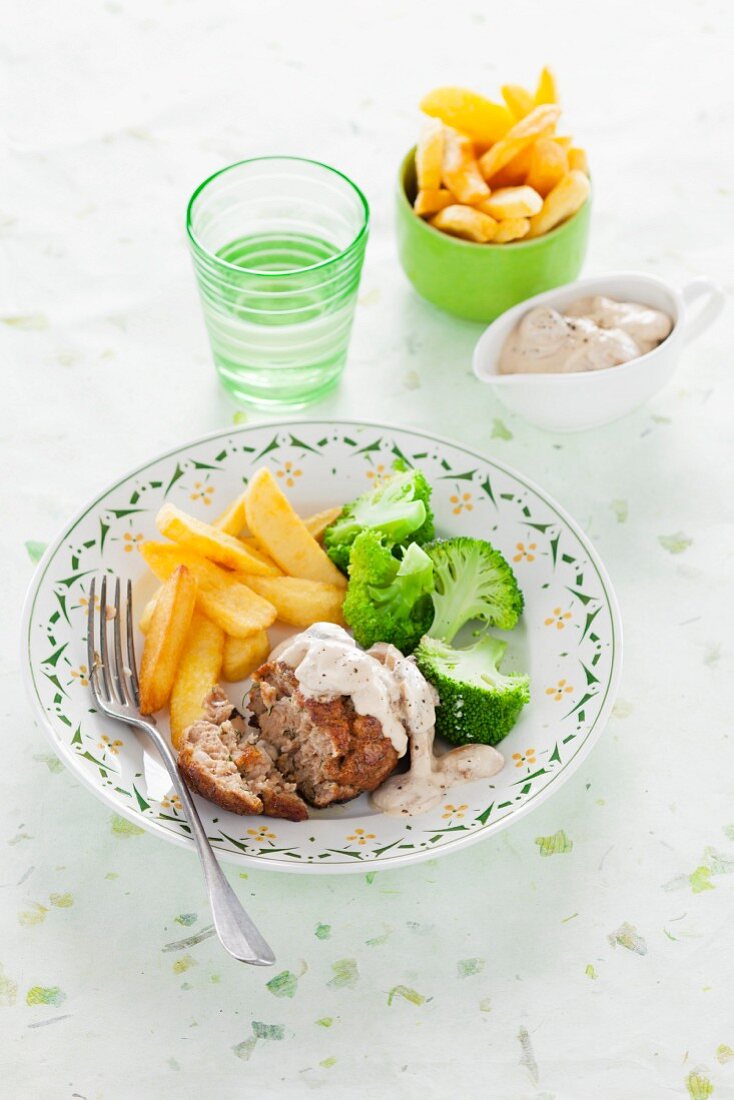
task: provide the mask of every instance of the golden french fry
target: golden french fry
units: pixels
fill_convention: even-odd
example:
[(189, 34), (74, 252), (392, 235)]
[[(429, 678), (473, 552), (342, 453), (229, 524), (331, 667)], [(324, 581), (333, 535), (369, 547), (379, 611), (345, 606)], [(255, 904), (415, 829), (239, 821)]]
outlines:
[(534, 102), (536, 106), (548, 104), (557, 104), (559, 101), (555, 77), (551, 70), (545, 65), (541, 72), (535, 94), (534, 98)]
[(489, 195), (489, 188), (480, 174), (471, 140), (467, 137), (450, 128), (446, 128), (444, 140), (442, 178), (446, 186), (461, 204), (471, 204)]
[(446, 233), (474, 242), (485, 243), (493, 239), (496, 231), (497, 223), (492, 217), (472, 207), (464, 205), (451, 205), (430, 219), (430, 224)]
[(176, 749), (180, 749), (184, 731), (203, 715), (203, 701), (218, 681), (222, 665), (225, 637), (224, 631), (196, 609), (190, 624), (171, 694), (169, 712), (172, 743)]
[(437, 189), (425, 190), (418, 191), (413, 207), (416, 214), (420, 216), (428, 216), (436, 213), (456, 201), (454, 197), (449, 190), (442, 188)]
[(514, 119), (519, 120), (523, 118), (532, 111), (533, 107), (536, 105), (532, 94), (522, 86), (514, 84), (507, 84), (502, 86), (501, 91), (506, 104)]
[(262, 575), (270, 575), (275, 576), (282, 575), (282, 571), (268, 554), (266, 554), (255, 538), (250, 535), (243, 535), (240, 540), (248, 550), (250, 554), (261, 560), (264, 564), (268, 566), (268, 571)]
[(267, 578), (244, 575), (242, 581), (275, 606), (280, 621), (292, 626), (304, 628), (320, 621), (344, 624), (341, 608), (345, 594), (343, 588), (321, 582), (293, 577)]
[(573, 144), (573, 138), (569, 135), (553, 135), (555, 136), (551, 139), (565, 150), (567, 151)]
[(546, 233), (576, 213), (588, 198), (590, 191), (590, 183), (585, 174), (577, 170), (572, 170), (565, 176), (560, 181), (544, 200), (543, 207), (539, 213), (530, 219), (530, 228), (527, 238), (534, 238)]
[(524, 184), (529, 171), (532, 157), (533, 143), (527, 146), (492, 177), (492, 186), (496, 189), (509, 186), (520, 186)]
[(264, 467), (256, 472), (249, 482), (246, 498), (246, 518), (248, 527), (263, 548), (284, 571), (290, 575), (332, 584), (342, 588), (346, 587), (346, 579), (315, 540), (280, 489), (269, 469)]
[(146, 604), (140, 617), (138, 624), (140, 630), (145, 636), (149, 632), (153, 614), (161, 590), (160, 587)]
[(270, 652), (270, 642), (266, 631), (262, 631), (247, 638), (225, 637), (221, 673), (224, 680), (230, 682), (235, 682), (245, 679), (266, 660)]
[(489, 145), (503, 137), (513, 124), (513, 117), (506, 106), (488, 100), (472, 91), (453, 86), (437, 88), (424, 97), (420, 104), (421, 110), (428, 115), (439, 119), (447, 125), (466, 135), (472, 140), (483, 146)]
[(476, 205), (478, 209), (499, 221), (512, 218), (526, 218), (538, 213), (542, 209), (543, 201), (540, 195), (529, 186), (519, 186), (494, 190), (489, 198)]
[(213, 526), (226, 533), (233, 536), (238, 536), (242, 534), (245, 524), (244, 492), (235, 498), (224, 512), (214, 521)]
[(174, 544), (145, 542), (141, 545), (141, 554), (151, 570), (160, 580), (165, 581), (179, 565), (185, 565), (198, 584), (197, 607), (227, 633), (239, 637), (245, 637), (267, 628), (275, 621), (276, 611), (274, 607), (240, 582), (235, 576), (187, 548)]
[(557, 105), (548, 104), (535, 107), (532, 111), (509, 130), (505, 137), (492, 146), (479, 160), (479, 168), (485, 179), (489, 180), (524, 149), (538, 138), (552, 134), (561, 112)]
[(141, 661), (139, 682), (141, 714), (153, 714), (166, 704), (169, 699), (194, 609), (197, 593), (196, 581), (184, 565), (174, 569), (162, 589), (153, 611)]
[(415, 159), (418, 190), (437, 190), (441, 185), (441, 176), (443, 156), (444, 136), (443, 124), (437, 119), (430, 119), (423, 127), (416, 149)]
[(304, 519), (304, 524), (311, 535), (318, 540), (322, 537), (326, 527), (333, 523), (343, 510), (341, 506), (336, 506), (324, 510)]
[(569, 170), (568, 157), (563, 147), (553, 139), (547, 138), (542, 138), (534, 143), (530, 169), (527, 178), (527, 184), (544, 198), (556, 185)]
[(494, 243), (506, 243), (523, 238), (527, 235), (530, 227), (530, 223), (529, 218), (518, 217), (501, 220), (498, 225), (494, 239)]
[(584, 149), (580, 147), (571, 147), (568, 151), (568, 164), (570, 170), (578, 170), (589, 176), (589, 169), (587, 155)]
[(159, 511), (156, 518), (156, 525), (161, 533), (172, 540), (198, 553), (203, 557), (227, 568), (257, 574), (272, 575), (276, 572), (257, 552), (253, 553), (242, 541), (204, 522), (181, 511), (170, 503), (166, 503)]

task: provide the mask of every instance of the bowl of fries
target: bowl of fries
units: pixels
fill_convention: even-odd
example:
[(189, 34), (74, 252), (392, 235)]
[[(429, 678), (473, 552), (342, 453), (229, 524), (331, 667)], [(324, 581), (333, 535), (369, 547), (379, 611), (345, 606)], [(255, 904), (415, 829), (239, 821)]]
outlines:
[(516, 84), (502, 87), (504, 104), (495, 103), (471, 91), (454, 87), (437, 89), (422, 99), (421, 108), (427, 116), (417, 144), (404, 158), (398, 175), (396, 221), (399, 258), (408, 278), (421, 296), (445, 311), (473, 321), (489, 323), (506, 310), (529, 297), (574, 280), (581, 270), (588, 240), (591, 204), (591, 189), (586, 152), (567, 135), (557, 133), (561, 110), (552, 73), (544, 68), (534, 94)]

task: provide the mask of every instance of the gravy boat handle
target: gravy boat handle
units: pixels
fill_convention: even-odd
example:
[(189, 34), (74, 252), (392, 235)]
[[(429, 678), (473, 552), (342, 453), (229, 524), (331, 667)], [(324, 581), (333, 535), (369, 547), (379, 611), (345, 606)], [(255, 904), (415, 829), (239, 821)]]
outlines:
[[(686, 344), (694, 339), (712, 325), (722, 311), (725, 301), (725, 294), (720, 285), (713, 280), (706, 277), (697, 277), (683, 287), (681, 292), (686, 308), (686, 318), (683, 335)], [(694, 316), (689, 317), (688, 312), (693, 304), (701, 298), (706, 298), (705, 302), (696, 312)]]

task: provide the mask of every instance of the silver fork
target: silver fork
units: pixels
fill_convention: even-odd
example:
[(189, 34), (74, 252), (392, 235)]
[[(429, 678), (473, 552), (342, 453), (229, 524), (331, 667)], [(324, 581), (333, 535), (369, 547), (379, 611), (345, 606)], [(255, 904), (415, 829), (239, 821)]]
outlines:
[[(87, 646), (90, 687), (97, 707), (110, 718), (117, 719), (145, 732), (152, 741), (163, 760), (184, 809), (203, 869), (215, 928), (224, 949), (237, 960), (259, 966), (269, 966), (275, 962), (275, 956), (242, 906), (219, 866), (188, 788), (169, 746), (156, 727), (154, 718), (142, 718), (139, 709), (139, 687), (134, 645), (131, 581), (127, 580), (125, 609), (126, 661), (123, 657), (121, 592), (119, 578), (115, 578), (113, 613), (108, 612), (107, 595), (107, 576), (100, 582), (98, 648), (95, 647), (95, 578), (92, 579), (89, 593)], [(108, 643), (108, 628), (111, 621), (113, 635), (112, 648)]]

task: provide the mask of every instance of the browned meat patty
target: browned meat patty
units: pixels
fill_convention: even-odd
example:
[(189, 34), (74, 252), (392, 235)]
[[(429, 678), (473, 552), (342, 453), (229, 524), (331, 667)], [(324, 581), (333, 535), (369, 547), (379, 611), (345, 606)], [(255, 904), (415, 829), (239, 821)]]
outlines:
[(264, 742), (257, 730), (250, 728), (218, 686), (205, 700), (203, 718), (192, 724), (184, 733), (184, 743), (178, 756), (178, 765), (189, 786), (203, 796), (226, 809), (239, 814), (262, 814), (300, 822), (308, 817), (307, 807), (295, 791), (296, 783), (282, 776), (273, 762), (279, 751)]
[(351, 799), (362, 793), (376, 789), (395, 767), (398, 757), (392, 742), (383, 735), (381, 723), (375, 717), (357, 715), (350, 697), (340, 696), (323, 702), (302, 695), (293, 670), (282, 662), (268, 661), (254, 673), (248, 704), (263, 738), (277, 750), (276, 764), (283, 777), (292, 782), (306, 801), (317, 807)]

